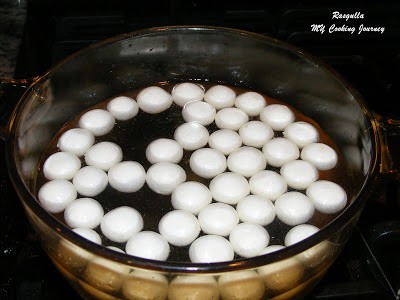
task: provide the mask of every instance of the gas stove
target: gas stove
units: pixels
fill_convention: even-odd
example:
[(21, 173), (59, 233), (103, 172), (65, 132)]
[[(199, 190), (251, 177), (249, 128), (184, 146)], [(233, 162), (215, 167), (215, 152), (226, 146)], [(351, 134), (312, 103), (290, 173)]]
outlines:
[[(400, 48), (398, 44), (400, 37), (400, 5), (388, 2), (338, 1), (324, 5), (317, 1), (288, 1), (284, 3), (271, 5), (257, 1), (236, 4), (231, 1), (183, 1), (179, 0), (161, 1), (121, 1), (117, 4), (98, 1), (62, 1), (30, 0), (27, 6), (27, 17), (23, 40), (17, 62), (14, 78), (28, 78), (39, 75), (69, 54), (98, 41), (135, 30), (166, 25), (210, 25), (242, 29), (270, 36), (291, 43), (318, 57), (334, 68), (360, 92), (371, 109), (377, 113), (392, 118), (400, 119), (400, 113), (395, 102), (400, 98)], [(372, 199), (367, 203), (354, 232), (341, 254), (307, 299), (400, 299), (400, 189), (398, 183), (388, 180), (379, 199)], [(0, 192), (3, 200), (0, 212), (4, 230), (1, 234), (0, 243), (2, 265), (0, 299), (75, 299), (79, 297), (57, 271), (38, 243), (37, 238), (27, 222), (17, 196), (8, 178), (5, 162), (0, 164)], [(0, 157), (5, 157), (3, 144), (0, 146)]]

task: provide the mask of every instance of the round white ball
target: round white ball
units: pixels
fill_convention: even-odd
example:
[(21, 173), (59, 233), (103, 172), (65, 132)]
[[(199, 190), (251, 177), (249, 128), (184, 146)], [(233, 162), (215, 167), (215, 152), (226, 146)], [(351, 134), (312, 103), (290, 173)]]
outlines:
[(272, 201), (274, 201), (280, 196), (287, 191), (287, 184), (284, 178), (278, 173), (274, 171), (270, 170), (262, 170), (253, 175), (249, 180), (250, 190), (252, 194), (259, 195), (263, 196)]
[(274, 137), (274, 132), (271, 127), (267, 124), (263, 122), (254, 120), (246, 123), (242, 126), (241, 126), (239, 130), (239, 134), (241, 138), (244, 145), (258, 148), (262, 148), (268, 140)]
[(262, 250), (259, 254), (259, 255), (263, 255), (278, 251), (285, 248), (285, 246), (281, 245), (272, 245), (268, 246)]
[(241, 126), (248, 122), (249, 118), (247, 114), (243, 111), (238, 108), (234, 107), (227, 107), (229, 108), (224, 108), (218, 111), (215, 116), (215, 123), (219, 129), (228, 129), (236, 131), (238, 131)]
[(204, 178), (212, 178), (221, 173), (225, 171), (227, 167), (227, 163), (225, 155), (219, 151), (211, 148), (202, 148), (197, 150), (196, 150), (191, 154), (189, 162), (191, 170), (196, 174)]
[(315, 165), (318, 170), (327, 170), (331, 169), (337, 165), (338, 157), (336, 151), (330, 146), (323, 143), (313, 143), (304, 147), (301, 152), (301, 159), (309, 162)]
[(301, 224), (306, 222), (311, 219), (314, 213), (314, 206), (311, 200), (305, 195), (299, 192), (294, 191), (288, 192), (279, 197), (275, 202), (276, 214), (279, 219), (284, 223), (292, 226)]
[(300, 224), (290, 229), (287, 233), (284, 240), (285, 246), (290, 246), (299, 242), (309, 237), (319, 231), (319, 228), (313, 225), (309, 224)]
[(269, 224), (273, 222), (275, 218), (276, 214), (275, 207), (273, 203), (268, 199), (262, 196), (256, 195), (249, 195), (237, 203), (236, 209), (240, 220), (243, 222), (258, 224), (264, 226)]
[(205, 126), (210, 124), (214, 121), (216, 113), (216, 111), (215, 107), (208, 103), (204, 101), (196, 101), (192, 102), (186, 103), (182, 110), (182, 114), (183, 118), (186, 122), (188, 122), (192, 121), (197, 122)]
[(227, 166), (230, 171), (238, 173), (246, 177), (250, 177), (260, 171), (265, 169), (267, 165), (266, 157), (261, 151), (253, 147), (244, 146), (234, 151), (228, 156), (227, 161)]
[(257, 224), (245, 223), (238, 223), (232, 230), (229, 236), (229, 240), (233, 247), (235, 252), (239, 255), (246, 258), (251, 257), (257, 256), (260, 252), (262, 250), (268, 246), (270, 237), (266, 229), (262, 226)]
[(146, 182), (149, 187), (154, 191), (159, 194), (167, 195), (171, 194), (176, 187), (180, 184), (186, 181), (186, 173), (182, 167), (176, 164), (168, 162), (160, 162), (152, 165), (147, 171), (146, 178)]
[(107, 248), (120, 253), (125, 253), (125, 251), (117, 247), (113, 246), (108, 246), (105, 248)]
[(166, 138), (159, 138), (154, 140), (147, 146), (146, 151), (146, 157), (149, 162), (153, 164), (159, 162), (164, 162), (179, 163), (183, 156), (183, 149), (181, 144), (175, 140)]
[(231, 205), (224, 203), (211, 203), (203, 208), (198, 214), (198, 218), (202, 231), (207, 234), (212, 234), (222, 236), (228, 236), (232, 230), (239, 222), (239, 217), (237, 211)]
[(160, 234), (152, 231), (142, 231), (133, 235), (127, 242), (125, 247), (125, 251), (127, 254), (143, 258), (155, 260), (164, 261), (168, 258), (170, 251), (170, 247), (168, 243), (164, 237)]
[(77, 155), (70, 152), (56, 152), (48, 157), (45, 161), (43, 168), (43, 172), (46, 178), (50, 180), (57, 179), (64, 179), (68, 180), (72, 179), (75, 174), (81, 167), (81, 162)]
[(181, 210), (173, 210), (164, 215), (160, 220), (158, 228), (161, 235), (171, 244), (177, 246), (185, 246), (189, 245), (197, 238), (200, 233), (200, 226), (199, 222), (195, 216), (191, 213), (187, 211)]
[(111, 210), (104, 215), (100, 224), (101, 231), (108, 239), (114, 242), (123, 243), (127, 242), (133, 235), (139, 232), (143, 229), (143, 219), (140, 213), (135, 209), (131, 207), (125, 206), (121, 206)]
[(209, 188), (213, 197), (213, 199), (219, 202), (235, 205), (236, 204), (250, 193), (250, 188), (249, 184), (247, 180), (244, 176), (237, 173), (231, 172), (225, 172), (214, 177), (209, 184)]
[(298, 121), (288, 125), (283, 132), (283, 136), (291, 140), (301, 149), (306, 146), (319, 140), (319, 132), (314, 126), (309, 123), (302, 121)]
[(77, 196), (77, 191), (73, 184), (69, 181), (64, 179), (57, 179), (46, 182), (39, 190), (38, 197), (40, 203), (44, 209), (52, 213), (57, 213), (62, 212), (66, 208), (68, 204), (75, 200)]
[(271, 139), (263, 146), (262, 151), (266, 158), (268, 164), (275, 167), (280, 167), (287, 162), (298, 159), (300, 155), (300, 151), (296, 144), (290, 140), (286, 138), (280, 137), (275, 138)]
[(100, 236), (97, 232), (92, 229), (88, 228), (75, 228), (71, 230), (73, 231), (84, 238), (94, 243), (101, 245), (102, 243), (101, 237)]
[(294, 160), (286, 163), (280, 168), (280, 173), (287, 183), (289, 187), (294, 189), (303, 190), (307, 188), (307, 187), (318, 179), (319, 175), (318, 171), (315, 166), (308, 162), (303, 160)]
[(114, 117), (117, 120), (123, 121), (131, 119), (137, 115), (139, 111), (139, 107), (136, 101), (133, 99), (129, 97), (125, 96), (120, 96), (113, 98), (107, 105), (107, 109)]
[(192, 151), (204, 147), (208, 142), (209, 136), (209, 132), (204, 126), (199, 123), (195, 122), (186, 122), (177, 127), (174, 133), (174, 139), (181, 144), (184, 150)]
[(260, 94), (256, 92), (250, 91), (249, 92), (245, 92), (237, 96), (235, 100), (235, 106), (240, 109), (247, 113), (247, 115), (251, 117), (256, 116), (258, 116), (265, 107), (266, 107), (267, 103), (266, 99)]
[(115, 123), (115, 119), (113, 115), (109, 111), (102, 109), (93, 109), (83, 114), (80, 118), (79, 123), (79, 127), (90, 130), (95, 136), (101, 136), (106, 134), (110, 132), (113, 128)]
[(93, 145), (91, 148), (89, 148), (85, 154), (85, 161), (87, 165), (96, 167), (101, 169), (107, 171), (113, 166), (118, 163), (122, 161), (123, 155), (122, 150), (120, 146), (112, 142), (107, 141), (103, 141)]
[(236, 92), (232, 89), (226, 86), (222, 85), (216, 85), (211, 87), (206, 91), (204, 96), (204, 100), (212, 105), (218, 110), (224, 108), (231, 107), (234, 105), (236, 96)]
[(285, 105), (281, 104), (270, 104), (265, 107), (260, 114), (260, 120), (270, 125), (273, 130), (279, 131), (283, 131), (287, 126), (295, 121), (295, 116), (293, 112), (290, 108)]
[(101, 169), (96, 167), (90, 166), (85, 166), (78, 171), (73, 178), (72, 182), (76, 189), (79, 194), (83, 196), (92, 197), (96, 196), (102, 192), (107, 186), (108, 182), (108, 178), (106, 173)]
[(84, 128), (72, 128), (63, 133), (60, 137), (57, 142), (57, 146), (61, 151), (74, 153), (79, 157), (83, 155), (95, 142), (95, 137), (93, 133), (89, 130)]
[(93, 229), (99, 225), (104, 215), (104, 210), (100, 203), (94, 199), (90, 198), (79, 198), (69, 203), (64, 212), (64, 218), (67, 225), (72, 228), (88, 228)]
[(212, 202), (212, 196), (210, 191), (207, 186), (199, 182), (195, 181), (187, 181), (178, 185), (173, 191), (171, 195), (171, 203), (174, 208), (178, 210), (185, 210), (190, 212), (195, 215), (199, 213), (201, 209)]
[(135, 192), (142, 188), (146, 180), (146, 172), (144, 168), (140, 163), (133, 161), (123, 161), (112, 166), (108, 171), (108, 181), (111, 187), (121, 192), (130, 193)]
[(197, 238), (190, 246), (189, 251), (189, 255), (191, 262), (196, 263), (209, 263), (229, 261), (233, 260), (234, 256), (234, 251), (232, 246), (230, 242), (225, 238), (220, 236), (214, 235), (207, 235)]
[(195, 83), (189, 82), (185, 82), (177, 84), (173, 87), (173, 88), (171, 92), (172, 98), (174, 103), (182, 107), (187, 103), (195, 101), (199, 101), (203, 99), (205, 93), (204, 88), (200, 85)]
[(141, 90), (136, 97), (137, 104), (141, 110), (147, 113), (151, 114), (155, 114), (160, 113), (166, 110), (171, 106), (173, 102), (171, 94), (166, 91), (160, 87), (156, 86), (150, 86)]
[(344, 189), (339, 185), (331, 181), (325, 180), (320, 180), (311, 184), (306, 190), (306, 194), (311, 200), (313, 202), (316, 209), (317, 210), (323, 213), (331, 214), (336, 213), (342, 210), (346, 206), (347, 202), (347, 195)]
[(210, 147), (219, 151), (225, 155), (229, 155), (231, 153), (235, 150), (241, 147), (242, 143), (242, 141), (240, 135), (235, 131), (227, 129), (219, 129), (221, 130), (217, 130), (210, 134), (209, 138), (208, 143)]

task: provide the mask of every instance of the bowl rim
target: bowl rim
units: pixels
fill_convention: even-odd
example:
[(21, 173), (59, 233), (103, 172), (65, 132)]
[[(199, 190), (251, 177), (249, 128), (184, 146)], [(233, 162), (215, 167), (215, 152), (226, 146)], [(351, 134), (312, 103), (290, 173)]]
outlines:
[[(212, 273), (218, 273), (255, 268), (291, 257), (304, 251), (324, 241), (331, 235), (338, 231), (355, 217), (359, 215), (366, 201), (376, 185), (379, 161), (379, 149), (377, 129), (373, 121), (373, 113), (366, 105), (361, 94), (343, 77), (327, 63), (296, 46), (269, 36), (244, 30), (226, 27), (197, 25), (178, 25), (172, 26), (152, 27), (118, 35), (92, 44), (68, 56), (50, 68), (42, 75), (37, 77), (33, 84), (27, 90), (18, 102), (10, 119), (6, 141), (6, 162), (10, 177), (18, 196), (23, 203), (25, 210), (29, 208), (43, 222), (53, 230), (57, 230), (57, 234), (74, 244), (97, 256), (133, 267), (162, 272), (207, 274)], [(66, 64), (90, 51), (94, 51), (104, 46), (144, 36), (163, 34), (178, 31), (189, 31), (218, 32), (222, 34), (240, 35), (259, 40), (283, 48), (298, 55), (330, 73), (336, 79), (350, 92), (364, 113), (366, 121), (371, 123), (369, 130), (373, 144), (369, 169), (363, 184), (350, 205), (345, 209), (332, 221), (310, 237), (300, 242), (271, 253), (254, 257), (237, 259), (225, 262), (209, 263), (176, 262), (151, 260), (133, 256), (115, 251), (87, 240), (74, 232), (67, 226), (46, 211), (35, 198), (20, 176), (14, 158), (14, 154), (17, 148), (16, 127), (27, 100), (27, 95), (37, 86), (44, 82)]]

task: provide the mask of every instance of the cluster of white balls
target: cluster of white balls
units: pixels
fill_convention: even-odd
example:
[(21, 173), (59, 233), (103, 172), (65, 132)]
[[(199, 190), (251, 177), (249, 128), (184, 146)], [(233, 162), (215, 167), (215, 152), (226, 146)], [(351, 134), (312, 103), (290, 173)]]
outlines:
[[(124, 244), (126, 253), (148, 259), (167, 260), (171, 246), (189, 246), (189, 257), (192, 262), (205, 263), (233, 260), (236, 254), (242, 257), (252, 257), (271, 251), (269, 247), (270, 236), (266, 228), (276, 218), (293, 227), (284, 238), (286, 247), (318, 231), (317, 227), (307, 224), (316, 210), (330, 215), (343, 209), (347, 202), (347, 195), (341, 186), (328, 180), (319, 180), (319, 170), (329, 170), (337, 164), (338, 158), (335, 149), (319, 141), (319, 131), (310, 123), (295, 120), (295, 114), (287, 105), (270, 103), (260, 94), (252, 91), (238, 95), (229, 86), (215, 85), (206, 90), (200, 85), (189, 81), (175, 85), (171, 93), (158, 86), (150, 86), (140, 91), (135, 99), (121, 95), (108, 102), (106, 109), (97, 108), (87, 111), (81, 116), (77, 127), (64, 132), (60, 137), (57, 144), (59, 151), (49, 156), (43, 166), (43, 174), (48, 180), (39, 190), (38, 198), (45, 209), (52, 213), (64, 213), (65, 222), (77, 233), (96, 243), (102, 244), (100, 236), (95, 230), (98, 226), (103, 235), (113, 242)], [(173, 103), (182, 108), (182, 116), (185, 122), (176, 128), (173, 139), (159, 138), (151, 142), (146, 149), (146, 158), (151, 164), (147, 171), (138, 161), (123, 161), (123, 151), (117, 144), (106, 141), (95, 142), (95, 138), (109, 133), (117, 122), (134, 118), (141, 110), (149, 114), (157, 114), (170, 108)], [(141, 214), (134, 207), (122, 206), (105, 213), (101, 205), (95, 198), (109, 185), (118, 191), (128, 193), (136, 192), (146, 184), (156, 193), (171, 196), (171, 203), (174, 209), (163, 216), (159, 221), (158, 232), (146, 231)], [(186, 172), (180, 165), (185, 150), (191, 152), (189, 164), (192, 172), (210, 181), (208, 186), (200, 182), (187, 180)], [(214, 123), (218, 129), (210, 134), (206, 126)], [(268, 166), (279, 168), (279, 172), (269, 169)]]

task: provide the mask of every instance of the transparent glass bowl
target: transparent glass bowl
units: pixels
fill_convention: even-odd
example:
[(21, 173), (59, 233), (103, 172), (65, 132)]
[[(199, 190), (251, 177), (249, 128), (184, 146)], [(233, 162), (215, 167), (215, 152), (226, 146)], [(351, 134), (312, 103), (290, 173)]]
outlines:
[[(319, 60), (290, 45), (265, 36), (228, 28), (190, 26), (176, 26), (149, 29), (118, 36), (93, 45), (70, 56), (36, 79), (21, 98), (10, 119), (7, 131), (6, 156), (10, 176), (22, 202), (29, 220), (39, 236), (44, 249), (60, 271), (76, 290), (86, 299), (279, 299), (301, 297), (308, 293), (333, 263), (351, 234), (366, 201), (378, 193), (380, 148), (377, 128), (372, 114), (356, 91), (336, 73)], [(317, 122), (338, 146), (346, 161), (346, 174), (351, 182), (348, 193), (350, 204), (340, 215), (314, 235), (294, 245), (267, 255), (221, 263), (199, 264), (151, 261), (116, 252), (83, 239), (43, 209), (36, 199), (34, 188), (40, 160), (51, 139), (66, 122), (79, 113), (97, 103), (114, 95), (163, 81), (176, 82), (189, 80), (218, 82), (259, 91), (289, 104)]]

